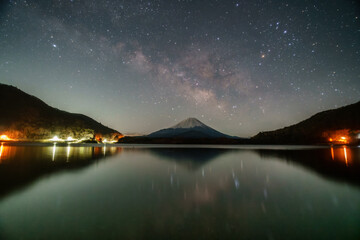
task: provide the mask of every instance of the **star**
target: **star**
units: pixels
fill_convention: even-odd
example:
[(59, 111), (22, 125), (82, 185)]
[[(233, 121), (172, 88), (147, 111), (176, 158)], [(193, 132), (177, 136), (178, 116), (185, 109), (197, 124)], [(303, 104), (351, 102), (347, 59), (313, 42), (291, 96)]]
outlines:
[[(0, 32), (0, 78), (6, 83), (37, 93), (42, 93), (41, 98), (58, 108), (75, 112), (84, 112), (95, 117), (103, 117), (102, 121), (121, 131), (128, 132), (150, 132), (166, 125), (167, 116), (178, 120), (191, 116), (210, 119), (219, 130), (241, 136), (251, 136), (262, 130), (283, 127), (304, 119), (310, 113), (314, 113), (319, 109), (330, 109), (336, 103), (340, 106), (358, 101), (360, 90), (360, 47), (358, 43), (359, 21), (356, 1), (333, 0), (332, 4), (316, 3), (316, 9), (311, 1), (278, 3), (274, 1), (251, 2), (243, 1), (203, 1), (200, 5), (193, 1), (175, 1), (157, 0), (139, 1), (87, 0), (86, 4), (73, 0), (48, 2), (12, 1), (4, 4)], [(232, 122), (241, 122), (245, 128), (225, 123), (226, 116), (231, 116)], [(258, 111), (259, 97), (266, 114), (260, 116)], [(121, 112), (122, 118), (113, 120), (114, 112)]]

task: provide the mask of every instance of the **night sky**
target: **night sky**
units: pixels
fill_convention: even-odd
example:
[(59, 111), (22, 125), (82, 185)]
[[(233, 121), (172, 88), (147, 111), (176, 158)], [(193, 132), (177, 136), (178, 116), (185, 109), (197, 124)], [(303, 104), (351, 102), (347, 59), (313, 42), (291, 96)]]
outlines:
[(13, 0), (0, 4), (0, 82), (13, 85), (43, 100), (50, 105), (63, 110), (85, 114), (123, 133), (149, 133), (172, 125), (188, 117), (195, 117), (212, 127), (227, 134), (248, 137), (265, 130), (271, 130), (293, 124), (321, 111), (360, 101), (360, 2), (344, 0), (305, 1), (246, 1), (216, 1), (166, 0), (162, 1), (68, 0), (21, 1)]

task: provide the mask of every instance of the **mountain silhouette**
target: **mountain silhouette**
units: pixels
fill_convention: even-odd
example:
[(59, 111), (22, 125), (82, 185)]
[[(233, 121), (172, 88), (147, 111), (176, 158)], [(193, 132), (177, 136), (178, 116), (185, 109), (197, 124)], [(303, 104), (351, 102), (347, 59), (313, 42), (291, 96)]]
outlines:
[(222, 133), (206, 125), (197, 119), (195, 118), (188, 118), (173, 126), (169, 128), (159, 130), (148, 135), (146, 137), (155, 138), (234, 138), (230, 136)]

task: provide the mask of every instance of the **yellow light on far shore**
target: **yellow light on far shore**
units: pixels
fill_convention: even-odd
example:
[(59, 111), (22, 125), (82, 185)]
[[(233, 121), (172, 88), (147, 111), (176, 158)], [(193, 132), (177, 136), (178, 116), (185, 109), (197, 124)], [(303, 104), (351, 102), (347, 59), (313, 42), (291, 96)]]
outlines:
[(4, 140), (7, 141), (11, 139), (6, 135), (1, 135), (0, 138), (0, 140)]
[(51, 140), (52, 141), (59, 141), (62, 140), (58, 138), (58, 136), (54, 136)]
[(67, 139), (67, 141), (72, 141), (76, 139), (73, 139), (73, 138), (69, 136)]

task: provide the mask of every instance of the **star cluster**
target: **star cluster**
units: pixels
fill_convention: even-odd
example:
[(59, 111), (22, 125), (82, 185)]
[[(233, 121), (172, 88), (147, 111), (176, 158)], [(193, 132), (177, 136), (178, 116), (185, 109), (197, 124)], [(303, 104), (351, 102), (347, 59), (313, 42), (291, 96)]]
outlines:
[(356, 1), (339, 0), (323, 1), (279, 1), (275, 0), (235, 1), (198, 1), (184, 0), (172, 1), (58, 0), (36, 1), (12, 0), (0, 5), (0, 81), (15, 86), (39, 97), (51, 105), (68, 111), (84, 113), (122, 132), (148, 133), (192, 116), (217, 129), (231, 135), (250, 136), (260, 131), (269, 130), (289, 125), (304, 119), (317, 112), (359, 101), (360, 91), (360, 4)]

